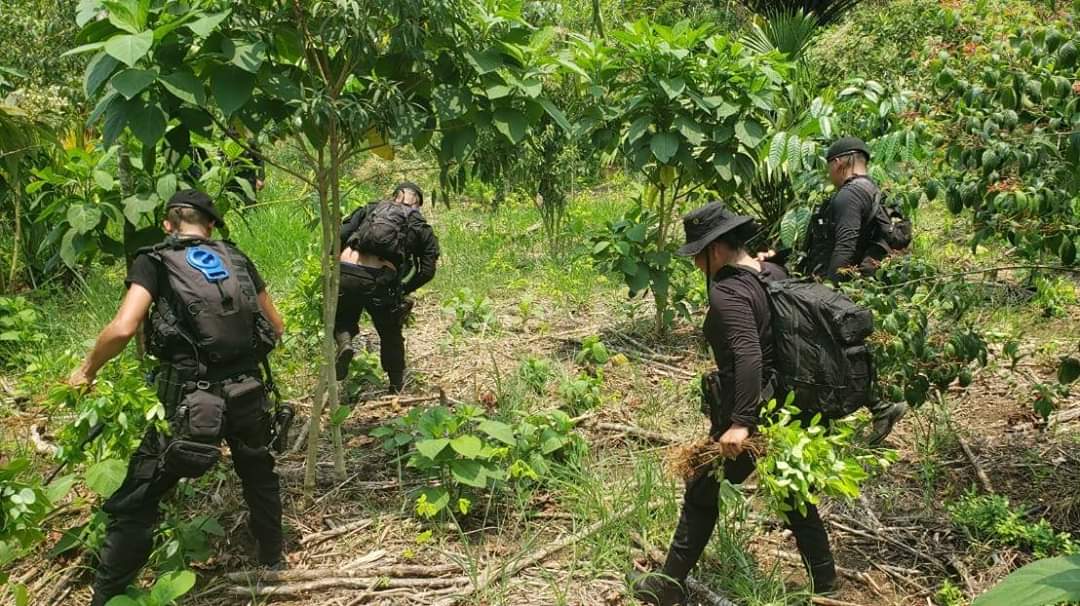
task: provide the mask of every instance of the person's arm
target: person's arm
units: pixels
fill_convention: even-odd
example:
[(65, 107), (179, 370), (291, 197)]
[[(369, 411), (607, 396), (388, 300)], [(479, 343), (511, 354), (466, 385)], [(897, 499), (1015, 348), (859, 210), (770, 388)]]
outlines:
[(437, 262), (440, 252), (438, 244), (438, 240), (429, 224), (421, 218), (417, 218), (412, 231), (414, 238), (411, 254), (416, 260), (415, 272), (403, 287), (404, 294), (408, 295), (432, 280), (435, 274)]
[(265, 316), (274, 328), (277, 339), (280, 340), (284, 332), (284, 324), (281, 316), (267, 291), (264, 289), (258, 293), (258, 305)]
[(845, 279), (841, 269), (857, 265), (861, 260), (855, 258), (862, 224), (861, 207), (858, 200), (848, 188), (840, 192), (835, 196), (830, 204), (829, 211), (834, 232), (834, 245), (826, 275), (831, 281), (837, 281)]
[(107, 362), (121, 353), (126, 345), (137, 332), (139, 326), (147, 316), (152, 302), (152, 294), (140, 284), (131, 284), (114, 318), (99, 334), (94, 346), (83, 362), (69, 377), (68, 384), (74, 387), (86, 386), (93, 382), (98, 372)]
[(720, 323), (721, 332), (732, 355), (734, 364), (733, 381), (733, 397), (732, 420), (733, 424), (751, 427), (757, 425), (759, 409), (761, 404), (762, 378), (762, 352), (760, 338), (753, 311), (747, 298), (729, 288), (716, 288), (711, 295), (712, 303)]

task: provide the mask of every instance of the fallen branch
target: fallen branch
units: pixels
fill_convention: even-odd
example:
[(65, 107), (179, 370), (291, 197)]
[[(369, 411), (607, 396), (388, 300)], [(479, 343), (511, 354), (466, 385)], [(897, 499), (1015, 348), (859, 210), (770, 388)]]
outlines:
[(373, 587), (377, 589), (389, 589), (406, 588), (414, 590), (425, 588), (439, 589), (463, 585), (471, 580), (467, 577), (409, 578), (369, 577), (333, 577), (310, 581), (275, 585), (263, 585), (235, 586), (228, 589), (229, 594), (241, 597), (298, 596), (310, 592), (331, 589), (353, 589), (368, 591)]
[(448, 399), (445, 393), (440, 387), (440, 392), (432, 395), (403, 398), (399, 396), (383, 397), (362, 402), (363, 406), (396, 404), (399, 405), (407, 405), (437, 400), (444, 403)]
[(300, 539), (300, 544), (306, 547), (329, 539), (351, 531), (366, 528), (372, 524), (372, 519), (360, 519), (332, 529), (305, 536)]
[(978, 592), (969, 572), (967, 568), (959, 558), (955, 554), (949, 553), (948, 558), (949, 562), (952, 567), (959, 575), (963, 581), (969, 596), (975, 596)]
[(332, 568), (283, 570), (279, 571), (259, 570), (232, 572), (225, 575), (229, 580), (240, 583), (249, 583), (253, 580), (262, 583), (283, 583), (318, 580), (329, 578), (406, 578), (411, 577), (434, 578), (461, 572), (461, 567), (453, 564), (430, 566), (403, 564), (378, 567), (362, 567), (351, 569)]
[(668, 445), (676, 441), (672, 438), (660, 433), (642, 429), (634, 426), (605, 422), (601, 422), (593, 425), (598, 429), (629, 435), (648, 441)]
[(821, 596), (813, 596), (810, 600), (811, 603), (821, 606), (862, 606), (855, 603), (833, 599)]
[(907, 544), (867, 528), (864, 524), (850, 517), (844, 516), (845, 520), (867, 529), (865, 530), (859, 530), (838, 522), (830, 517), (828, 520), (829, 524), (848, 533), (875, 541), (884, 542), (900, 549), (908, 553), (916, 558), (916, 560), (922, 560), (933, 564), (945, 572), (947, 568), (943, 562), (937, 558), (922, 551), (916, 549)]
[[(691, 575), (688, 575), (686, 579), (686, 585), (692, 592), (700, 596), (713, 606), (734, 606), (736, 605), (710, 589)], [(649, 544), (641, 535), (635, 532), (631, 532), (629, 537), (646, 552), (647, 556), (657, 564), (662, 564), (665, 558), (663, 552)]]
[(965, 439), (957, 432), (956, 438), (962, 450), (974, 469), (977, 477), (984, 490), (992, 495), (995, 491), (987, 474), (977, 460), (973, 452)]

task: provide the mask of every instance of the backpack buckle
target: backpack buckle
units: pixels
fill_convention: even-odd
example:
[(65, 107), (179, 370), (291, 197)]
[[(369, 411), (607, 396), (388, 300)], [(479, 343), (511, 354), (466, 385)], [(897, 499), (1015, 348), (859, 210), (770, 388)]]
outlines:
[(196, 384), (197, 389), (205, 391), (208, 390), (211, 386), (210, 382), (203, 380), (198, 380)]

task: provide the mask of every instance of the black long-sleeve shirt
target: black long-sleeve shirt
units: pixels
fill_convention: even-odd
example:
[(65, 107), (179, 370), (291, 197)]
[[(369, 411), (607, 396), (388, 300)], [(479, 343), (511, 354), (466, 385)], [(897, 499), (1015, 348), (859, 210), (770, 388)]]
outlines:
[(874, 226), (874, 203), (878, 187), (867, 176), (856, 176), (847, 180), (832, 198), (813, 214), (808, 228), (807, 255), (803, 268), (805, 273), (834, 281), (845, 280), (842, 269), (860, 264), (866, 256), (875, 233)]
[[(710, 346), (720, 374), (722, 406), (732, 411), (731, 417), (732, 423), (752, 428), (757, 427), (762, 401), (775, 373), (775, 359), (770, 309), (765, 291), (752, 269), (727, 266), (716, 273), (709, 292), (710, 305), (703, 327), (705, 337)], [(786, 270), (778, 265), (763, 261), (761, 274), (767, 282), (787, 278)]]
[[(435, 276), (437, 260), (440, 255), (438, 240), (431, 227), (424, 218), (421, 211), (409, 212), (405, 248), (402, 259), (390, 260), (396, 263), (399, 276), (407, 279), (403, 286), (403, 294), (408, 295), (429, 282)], [(340, 232), (341, 245), (343, 249), (349, 237), (359, 227), (367, 213), (371, 211), (379, 202), (374, 202), (357, 209), (344, 220)]]

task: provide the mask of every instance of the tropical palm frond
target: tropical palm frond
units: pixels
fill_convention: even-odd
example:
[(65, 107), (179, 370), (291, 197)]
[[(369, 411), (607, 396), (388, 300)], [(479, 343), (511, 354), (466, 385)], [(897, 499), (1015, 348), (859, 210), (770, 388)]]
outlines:
[(750, 30), (743, 38), (744, 44), (755, 52), (766, 53), (775, 50), (785, 54), (791, 59), (799, 60), (820, 31), (818, 19), (812, 14), (800, 10), (789, 12), (780, 10), (769, 12), (753, 22)]
[(816, 17), (819, 24), (824, 25), (832, 23), (838, 20), (846, 13), (856, 6), (860, 0), (741, 0), (742, 4), (755, 13), (762, 15), (768, 15), (775, 12), (792, 14), (800, 11), (812, 14)]

